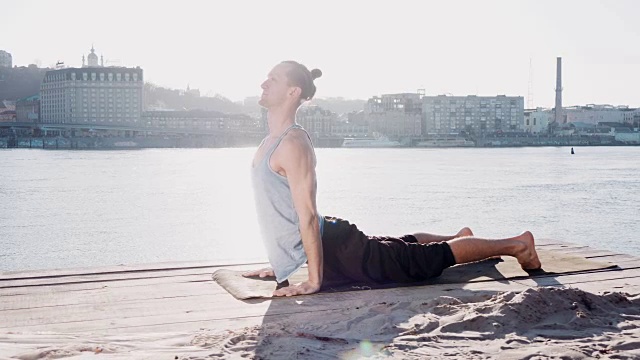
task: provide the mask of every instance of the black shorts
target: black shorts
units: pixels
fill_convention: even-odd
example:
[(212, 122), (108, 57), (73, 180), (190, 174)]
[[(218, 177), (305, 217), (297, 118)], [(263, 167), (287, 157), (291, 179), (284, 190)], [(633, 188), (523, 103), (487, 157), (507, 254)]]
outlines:
[(455, 260), (449, 244), (444, 242), (425, 244), (420, 244), (413, 235), (406, 235), (398, 238), (392, 237), (368, 236), (361, 231), (354, 225), (345, 220), (333, 217), (325, 216), (322, 239), (323, 249), (323, 287), (335, 286), (353, 282), (367, 284), (379, 284), (419, 282), (438, 276), (448, 267), (455, 265)]

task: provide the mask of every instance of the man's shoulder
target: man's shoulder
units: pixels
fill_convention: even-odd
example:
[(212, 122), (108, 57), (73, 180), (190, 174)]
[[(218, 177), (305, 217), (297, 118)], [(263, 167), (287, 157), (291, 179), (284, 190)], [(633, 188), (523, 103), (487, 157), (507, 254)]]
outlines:
[(305, 130), (301, 128), (293, 128), (286, 134), (282, 141), (282, 145), (286, 147), (302, 147), (306, 148), (310, 147), (311, 143), (309, 137), (309, 136)]
[(307, 134), (304, 130), (295, 128), (289, 131), (282, 141), (277, 151), (277, 157), (276, 161), (281, 164), (290, 163), (298, 163), (304, 159), (314, 159), (314, 152), (312, 144)]

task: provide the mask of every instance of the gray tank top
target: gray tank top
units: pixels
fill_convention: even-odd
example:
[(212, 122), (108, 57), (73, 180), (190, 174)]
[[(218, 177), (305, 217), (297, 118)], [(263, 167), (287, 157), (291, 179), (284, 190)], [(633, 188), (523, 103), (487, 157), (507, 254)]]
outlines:
[[(301, 125), (295, 124), (288, 128), (284, 132), (266, 152), (262, 159), (252, 167), (252, 178), (258, 221), (269, 260), (278, 282), (282, 282), (287, 279), (304, 264), (307, 260), (304, 250), (299, 227), (299, 219), (295, 209), (290, 188), (287, 178), (279, 174), (270, 167), (270, 159), (273, 153), (287, 133), (294, 128), (302, 129)], [(320, 231), (322, 235), (323, 217), (319, 216)]]

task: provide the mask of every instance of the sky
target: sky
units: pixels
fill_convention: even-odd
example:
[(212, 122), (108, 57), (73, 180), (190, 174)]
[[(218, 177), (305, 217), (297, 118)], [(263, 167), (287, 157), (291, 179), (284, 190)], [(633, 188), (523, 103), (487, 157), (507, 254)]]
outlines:
[(0, 0), (0, 49), (12, 53), (14, 65), (38, 64), (44, 67), (63, 61), (67, 66), (81, 66), (93, 43), (98, 55), (104, 55), (107, 64), (143, 68), (146, 81), (169, 88), (198, 88), (203, 95), (220, 94), (235, 101), (260, 94), (260, 84), (274, 65), (283, 60), (297, 60), (310, 68), (319, 67), (325, 75), (316, 81), (318, 97), (342, 97), (352, 99), (365, 99), (387, 93), (413, 92), (423, 88), (428, 96), (441, 94), (492, 96), (500, 94), (525, 97), (525, 106), (552, 107), (554, 102), (556, 56), (563, 57), (563, 105), (607, 104), (640, 107), (640, 23), (637, 19), (640, 3), (633, 0), (536, 0), (364, 1), (330, 0), (316, 1), (252, 0), (110, 1), (101, 3), (76, 0)]

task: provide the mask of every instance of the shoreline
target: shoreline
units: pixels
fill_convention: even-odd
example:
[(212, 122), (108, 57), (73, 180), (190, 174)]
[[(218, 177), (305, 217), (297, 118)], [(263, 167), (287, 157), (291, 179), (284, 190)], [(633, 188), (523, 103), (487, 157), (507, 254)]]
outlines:
[[(21, 138), (13, 143), (6, 138), (0, 138), (0, 149), (31, 149), (54, 150), (124, 150), (147, 149), (194, 149), (217, 148), (249, 148), (258, 146), (260, 142), (248, 142), (238, 141), (234, 143), (222, 142), (213, 139), (205, 140), (201, 139), (179, 138), (171, 139), (114, 137), (96, 138), (70, 138), (54, 137), (52, 138)], [(575, 139), (561, 139), (550, 140), (537, 143), (516, 143), (512, 142), (498, 143), (488, 141), (481, 145), (465, 146), (446, 145), (428, 146), (409, 145), (395, 146), (367, 146), (349, 147), (337, 146), (335, 141), (315, 143), (316, 148), (372, 149), (471, 149), (504, 148), (553, 147), (631, 147), (640, 146), (640, 144), (606, 142), (602, 143), (597, 142), (589, 143), (580, 142)]]

